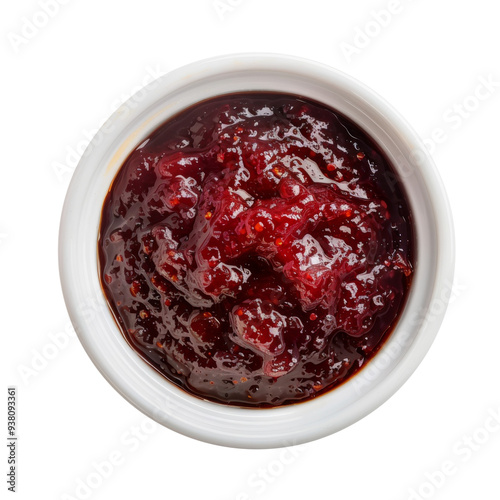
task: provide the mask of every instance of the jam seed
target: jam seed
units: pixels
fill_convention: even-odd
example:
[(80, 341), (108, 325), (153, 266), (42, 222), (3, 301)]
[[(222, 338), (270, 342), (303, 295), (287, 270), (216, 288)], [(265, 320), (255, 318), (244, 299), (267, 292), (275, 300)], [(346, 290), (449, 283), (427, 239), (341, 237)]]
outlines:
[(283, 245), (283, 241), (282, 238), (278, 238), (275, 240), (275, 244), (278, 246), (282, 246)]
[(327, 165), (327, 170), (330, 171), (334, 171), (336, 168), (337, 167), (333, 164), (331, 163)]
[(141, 310), (139, 313), (140, 318), (143, 319), (147, 319), (149, 317), (149, 313), (145, 310)]
[(117, 230), (112, 233), (111, 234), (109, 240), (113, 243), (117, 242), (123, 239), (120, 230)]
[(136, 280), (134, 280), (130, 288), (130, 291), (133, 296), (136, 297), (140, 290), (141, 286), (140, 282)]
[(209, 210), (209, 212), (206, 212), (205, 217), (205, 219), (209, 220), (210, 218), (211, 220), (212, 214)]
[(109, 274), (105, 274), (104, 277), (105, 280), (107, 284), (111, 284), (112, 280), (112, 278)]
[(366, 155), (362, 152), (359, 152), (357, 155), (357, 159), (360, 160), (362, 160), (365, 156)]
[(315, 321), (317, 319), (317, 315), (315, 313), (311, 313), (310, 318), (311, 321)]
[(264, 225), (262, 223), (258, 222), (254, 227), (257, 232), (262, 232), (264, 229)]

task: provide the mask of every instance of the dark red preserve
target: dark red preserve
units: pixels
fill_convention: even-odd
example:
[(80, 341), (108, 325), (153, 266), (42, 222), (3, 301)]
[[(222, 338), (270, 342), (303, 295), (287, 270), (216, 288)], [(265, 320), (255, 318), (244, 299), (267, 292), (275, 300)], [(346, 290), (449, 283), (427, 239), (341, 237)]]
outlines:
[(167, 121), (133, 151), (119, 171), (104, 202), (98, 247), (100, 274), (106, 299), (127, 341), (149, 363), (171, 381), (196, 396), (218, 402), (242, 406), (269, 407), (307, 400), (333, 388), (357, 372), (377, 351), (391, 331), (403, 307), (412, 277), (412, 241), (411, 214), (399, 180), (378, 146), (351, 121), (325, 106), (297, 96), (268, 93), (244, 93), (221, 96), (196, 104)]

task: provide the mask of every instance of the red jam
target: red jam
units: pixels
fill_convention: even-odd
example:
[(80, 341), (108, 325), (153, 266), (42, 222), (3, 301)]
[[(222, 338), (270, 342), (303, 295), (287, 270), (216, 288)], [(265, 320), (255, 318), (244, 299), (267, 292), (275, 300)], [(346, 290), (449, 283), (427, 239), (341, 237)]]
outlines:
[(304, 401), (333, 388), (352, 376), (372, 357), (390, 333), (404, 304), (412, 276), (412, 234), (410, 210), (397, 176), (377, 145), (350, 121), (327, 107), (296, 96), (266, 93), (246, 93), (216, 97), (186, 109), (160, 127), (130, 155), (118, 173), (104, 202), (99, 242), (100, 275), (106, 298), (125, 337), (141, 356), (172, 382), (200, 398), (241, 406), (269, 407)]

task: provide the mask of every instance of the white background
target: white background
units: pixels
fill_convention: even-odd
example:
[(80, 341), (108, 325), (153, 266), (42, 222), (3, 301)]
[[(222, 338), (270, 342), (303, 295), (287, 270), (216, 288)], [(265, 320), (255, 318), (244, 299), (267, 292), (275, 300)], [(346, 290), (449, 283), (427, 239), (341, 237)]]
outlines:
[[(50, 16), (44, 15), (40, 0), (2, 2), (0, 51), (2, 58), (1, 94), (0, 239), (0, 293), (2, 337), (2, 436), (6, 433), (6, 386), (18, 386), (19, 413), (18, 470), (18, 499), (121, 498), (201, 498), (211, 500), (339, 498), (393, 500), (499, 498), (500, 424), (494, 425), (491, 415), (500, 413), (499, 236), (500, 28), (500, 11), (493, 0), (458, 1), (404, 0), (220, 0), (217, 9), (212, 0), (119, 1), (47, 0)], [(434, 345), (417, 371), (398, 393), (374, 413), (342, 432), (284, 453), (279, 450), (236, 450), (200, 443), (153, 424), (115, 392), (95, 368), (70, 329), (58, 279), (57, 242), (60, 211), (78, 151), (116, 106), (156, 75), (201, 58), (243, 50), (281, 52), (311, 58), (349, 73), (378, 92), (399, 110), (429, 144), (448, 191), (455, 219), (457, 252), (456, 279), (449, 310)], [(111, 457), (116, 460), (112, 471), (95, 468)], [(7, 447), (0, 455), (1, 471), (7, 470)], [(7, 485), (2, 478), (2, 498)]]

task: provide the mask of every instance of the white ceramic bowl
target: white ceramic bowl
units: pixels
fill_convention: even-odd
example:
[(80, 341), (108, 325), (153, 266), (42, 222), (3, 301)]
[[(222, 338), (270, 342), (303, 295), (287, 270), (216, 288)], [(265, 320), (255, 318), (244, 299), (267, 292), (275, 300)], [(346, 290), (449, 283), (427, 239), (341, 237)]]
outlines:
[[(360, 83), (333, 69), (310, 61), (287, 56), (264, 54), (250, 54), (221, 57), (194, 63), (159, 78), (120, 107), (105, 124), (86, 150), (71, 181), (62, 215), (59, 246), (61, 279), (66, 304), (78, 335), (89, 356), (107, 380), (130, 402), (144, 413), (163, 425), (191, 437), (221, 445), (250, 448), (271, 448), (307, 442), (338, 431), (368, 414), (393, 395), (418, 366), (432, 343), (443, 318), (453, 279), (454, 251), (452, 222), (448, 203), (442, 184), (431, 159), (422, 143), (405, 121), (380, 97)], [(264, 90), (297, 94), (314, 99), (340, 111), (364, 129), (385, 152), (398, 171), (404, 184), (413, 214), (416, 233), (416, 268), (407, 304), (392, 335), (368, 365), (341, 386), (315, 399), (303, 403), (269, 409), (238, 408), (205, 401), (191, 396), (168, 381), (146, 363), (127, 343), (118, 329), (105, 301), (99, 281), (96, 249), (102, 204), (112, 180), (129, 153), (163, 122), (181, 110), (199, 101), (221, 94), (253, 90)]]

